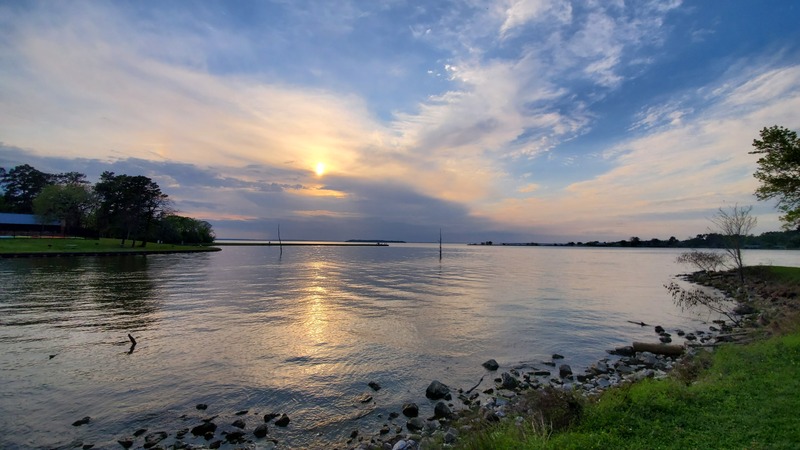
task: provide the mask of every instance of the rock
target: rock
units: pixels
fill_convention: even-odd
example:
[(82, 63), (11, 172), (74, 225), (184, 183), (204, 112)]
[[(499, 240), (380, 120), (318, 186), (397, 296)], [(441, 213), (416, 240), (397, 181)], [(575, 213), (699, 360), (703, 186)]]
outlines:
[(234, 414), (238, 416), (245, 415), (250, 411), (246, 410), (242, 410), (237, 412)]
[(353, 439), (354, 439), (359, 436), (359, 431), (357, 430), (353, 430), (350, 434), (350, 438)]
[(420, 418), (419, 417), (415, 417), (408, 420), (406, 426), (408, 430), (413, 432), (422, 430), (425, 426), (425, 422)]
[(234, 431), (226, 434), (226, 440), (231, 443), (240, 443), (244, 441), (245, 432), (241, 431)]
[(380, 384), (374, 381), (370, 381), (368, 384), (369, 387), (375, 391), (377, 391), (381, 389), (381, 388)]
[(390, 432), (390, 428), (388, 425), (384, 424), (382, 428), (379, 430), (379, 434), (382, 435), (388, 434)]
[(483, 419), (488, 422), (499, 422), (500, 418), (497, 413), (493, 410), (488, 410), (483, 414)]
[(237, 419), (232, 423), (232, 427), (233, 426), (240, 429), (244, 429), (246, 426), (246, 425), (245, 421), (241, 419)]
[(612, 353), (621, 356), (626, 356), (630, 357), (635, 355), (635, 352), (632, 346), (623, 346), (619, 347), (616, 347)]
[(212, 436), (217, 427), (213, 422), (204, 422), (204, 423), (195, 427), (191, 429), (191, 433), (196, 436), (204, 436), (208, 433), (212, 433)]
[(362, 394), (362, 395), (356, 398), (356, 401), (360, 403), (368, 403), (373, 400), (373, 397), (371, 395), (367, 394)]
[(153, 447), (161, 441), (167, 438), (168, 433), (161, 431), (146, 435), (145, 438), (144, 448), (149, 448)]
[(572, 370), (570, 366), (566, 364), (562, 364), (559, 368), (559, 374), (561, 378), (565, 378), (572, 375)]
[(446, 398), (450, 392), (448, 387), (442, 383), (438, 381), (434, 380), (430, 384), (426, 390), (426, 397), (430, 399), (435, 400)]
[(196, 405), (196, 409), (201, 410), (206, 410), (208, 407), (208, 405), (203, 403), (201, 403)]
[(740, 304), (734, 308), (733, 311), (735, 314), (742, 315), (754, 314), (754, 313), (758, 312), (754, 307), (748, 304)]
[(445, 443), (449, 444), (453, 444), (456, 440), (458, 436), (458, 432), (455, 428), (451, 427), (450, 427), (445, 434), (444, 439)]
[(435, 405), (434, 410), (434, 418), (448, 418), (452, 416), (452, 412), (450, 408), (444, 402), (440, 401)]
[(665, 343), (671, 343), (672, 341), (672, 340), (670, 336), (663, 335), (659, 337), (660, 342)]
[(255, 429), (253, 433), (256, 437), (261, 438), (265, 437), (268, 433), (268, 429), (267, 424), (259, 424)]
[(636, 371), (631, 367), (625, 364), (617, 366), (616, 371), (620, 374), (625, 375), (634, 373)]
[(686, 334), (684, 330), (680, 329), (676, 329), (676, 334), (680, 337), (684, 336)]
[(501, 373), (501, 387), (505, 389), (514, 390), (519, 386), (519, 381), (508, 372)]
[(134, 441), (133, 437), (125, 437), (117, 441), (123, 448), (127, 449), (133, 446)]
[(596, 385), (600, 388), (605, 389), (611, 386), (611, 384), (609, 380), (604, 378), (598, 378), (596, 381)]
[(211, 443), (210, 442), (209, 448), (212, 449), (218, 449), (221, 447), (222, 443), (222, 441), (221, 440), (217, 440)]
[(142, 428), (137, 430), (133, 433), (133, 436), (138, 437), (146, 433), (147, 431), (147, 429)]
[(533, 372), (532, 372), (534, 376), (550, 376), (551, 374), (551, 372), (546, 370), (537, 370)]
[(184, 436), (191, 431), (187, 428), (186, 428), (179, 430), (176, 434), (176, 438), (179, 439), (183, 439)]
[(417, 404), (413, 403), (408, 403), (403, 405), (402, 412), (405, 416), (410, 418), (417, 417), (419, 413), (419, 409)]
[(281, 427), (286, 427), (290, 422), (290, 418), (284, 413), (275, 421), (275, 425)]
[(89, 423), (91, 419), (89, 416), (87, 416), (72, 423), (73, 426), (81, 426)]
[(692, 333), (689, 333), (685, 335), (685, 339), (688, 341), (694, 341), (697, 339), (696, 335)]
[[(395, 412), (390, 412), (388, 417), (389, 417), (390, 420), (397, 418), (399, 415), (399, 413)], [(404, 406), (405, 408), (405, 405)]]
[(271, 421), (273, 419), (280, 416), (279, 414), (275, 413), (264, 414), (264, 422), (267, 423)]
[(659, 326), (655, 326), (654, 331), (655, 329), (655, 333), (660, 334), (664, 332), (665, 330), (662, 326), (658, 325)]
[(608, 366), (605, 362), (601, 361), (599, 361), (591, 367), (591, 371), (596, 375), (597, 374), (604, 374), (609, 372), (609, 370)]
[(556, 353), (552, 355), (552, 359), (555, 360), (560, 359), (564, 359), (564, 356)]
[(499, 365), (495, 359), (490, 359), (482, 364), (482, 366), (488, 370), (493, 371), (497, 370), (499, 367)]
[(391, 450), (415, 450), (418, 448), (416, 442), (410, 439), (406, 440), (401, 439), (392, 446)]

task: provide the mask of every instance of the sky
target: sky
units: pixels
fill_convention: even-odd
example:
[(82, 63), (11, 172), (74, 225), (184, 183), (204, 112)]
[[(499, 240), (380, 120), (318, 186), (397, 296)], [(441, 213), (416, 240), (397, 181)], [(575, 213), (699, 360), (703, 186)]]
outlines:
[(552, 242), (689, 237), (708, 232), (717, 209), (752, 205), (758, 233), (781, 229), (774, 202), (755, 200), (757, 156), (748, 153), (761, 128), (777, 125), (800, 131), (800, 3), (792, 0), (655, 1), (479, 0), (445, 1), (364, 0), (182, 1), (0, 1), (0, 168), (28, 164), (46, 172), (82, 171), (94, 182), (103, 171), (150, 177), (160, 185), (180, 214), (210, 221), (219, 238), (276, 239), (279, 225), (283, 239), (383, 239), (437, 241), (440, 229), (446, 242)]

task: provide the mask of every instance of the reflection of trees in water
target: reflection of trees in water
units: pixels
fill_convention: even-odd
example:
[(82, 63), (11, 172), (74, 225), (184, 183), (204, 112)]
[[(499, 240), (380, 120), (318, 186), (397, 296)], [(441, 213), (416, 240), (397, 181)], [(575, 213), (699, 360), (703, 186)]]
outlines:
[(145, 327), (155, 320), (155, 314), (160, 308), (160, 303), (155, 294), (155, 285), (150, 276), (150, 267), (147, 256), (130, 255), (126, 256), (98, 258), (96, 272), (98, 276), (92, 286), (91, 298), (97, 304), (101, 306), (103, 310), (114, 315), (114, 320), (104, 323), (94, 324), (107, 329), (128, 329)]
[(160, 307), (147, 256), (125, 255), (127, 256), (48, 258), (29, 258), (4, 261), (0, 268), (0, 274), (4, 281), (4, 288), (0, 294), (0, 312), (3, 325), (27, 325), (41, 323), (50, 323), (60, 327), (97, 327), (110, 330), (142, 328), (152, 323)]

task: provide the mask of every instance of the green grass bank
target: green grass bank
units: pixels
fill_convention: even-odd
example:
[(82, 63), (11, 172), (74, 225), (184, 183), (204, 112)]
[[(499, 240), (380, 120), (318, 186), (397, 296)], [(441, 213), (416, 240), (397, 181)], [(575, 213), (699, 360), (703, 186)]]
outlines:
[(13, 256), (54, 256), (58, 255), (67, 256), (91, 254), (122, 254), (131, 253), (135, 254), (196, 252), (215, 251), (220, 250), (216, 247), (200, 246), (185, 246), (169, 244), (163, 244), (148, 242), (146, 247), (140, 247), (138, 242), (132, 249), (129, 240), (123, 248), (119, 239), (106, 239), (52, 238), (1, 238), (0, 243), (0, 256), (8, 257)]
[(754, 302), (756, 307), (771, 314), (770, 323), (754, 331), (762, 339), (746, 345), (728, 344), (685, 361), (665, 380), (647, 380), (611, 389), (595, 400), (580, 400), (582, 408), (566, 408), (566, 401), (553, 401), (553, 397), (532, 392), (526, 401), (534, 408), (496, 424), (460, 436), (456, 448), (463, 449), (789, 449), (800, 448), (800, 324), (796, 310), (800, 299), (800, 268), (778, 267), (748, 267), (749, 290), (760, 294)]

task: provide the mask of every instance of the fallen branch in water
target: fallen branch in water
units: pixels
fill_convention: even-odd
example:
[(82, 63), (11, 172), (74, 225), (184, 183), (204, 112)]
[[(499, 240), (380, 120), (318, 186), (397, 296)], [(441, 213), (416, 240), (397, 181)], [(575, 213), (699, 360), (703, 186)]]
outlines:
[(631, 321), (630, 320), (627, 322), (634, 324), (639, 325), (643, 327), (645, 326), (649, 326), (649, 325), (643, 322), (639, 322)]
[(465, 392), (465, 394), (468, 394), (478, 387), (482, 382), (484, 379), (485, 375), (483, 376), (482, 376), (477, 384), (470, 389)]
[(134, 337), (130, 334), (128, 334), (128, 337), (131, 342), (132, 343), (130, 348), (128, 354), (131, 354), (134, 350), (137, 344), (137, 342)]

